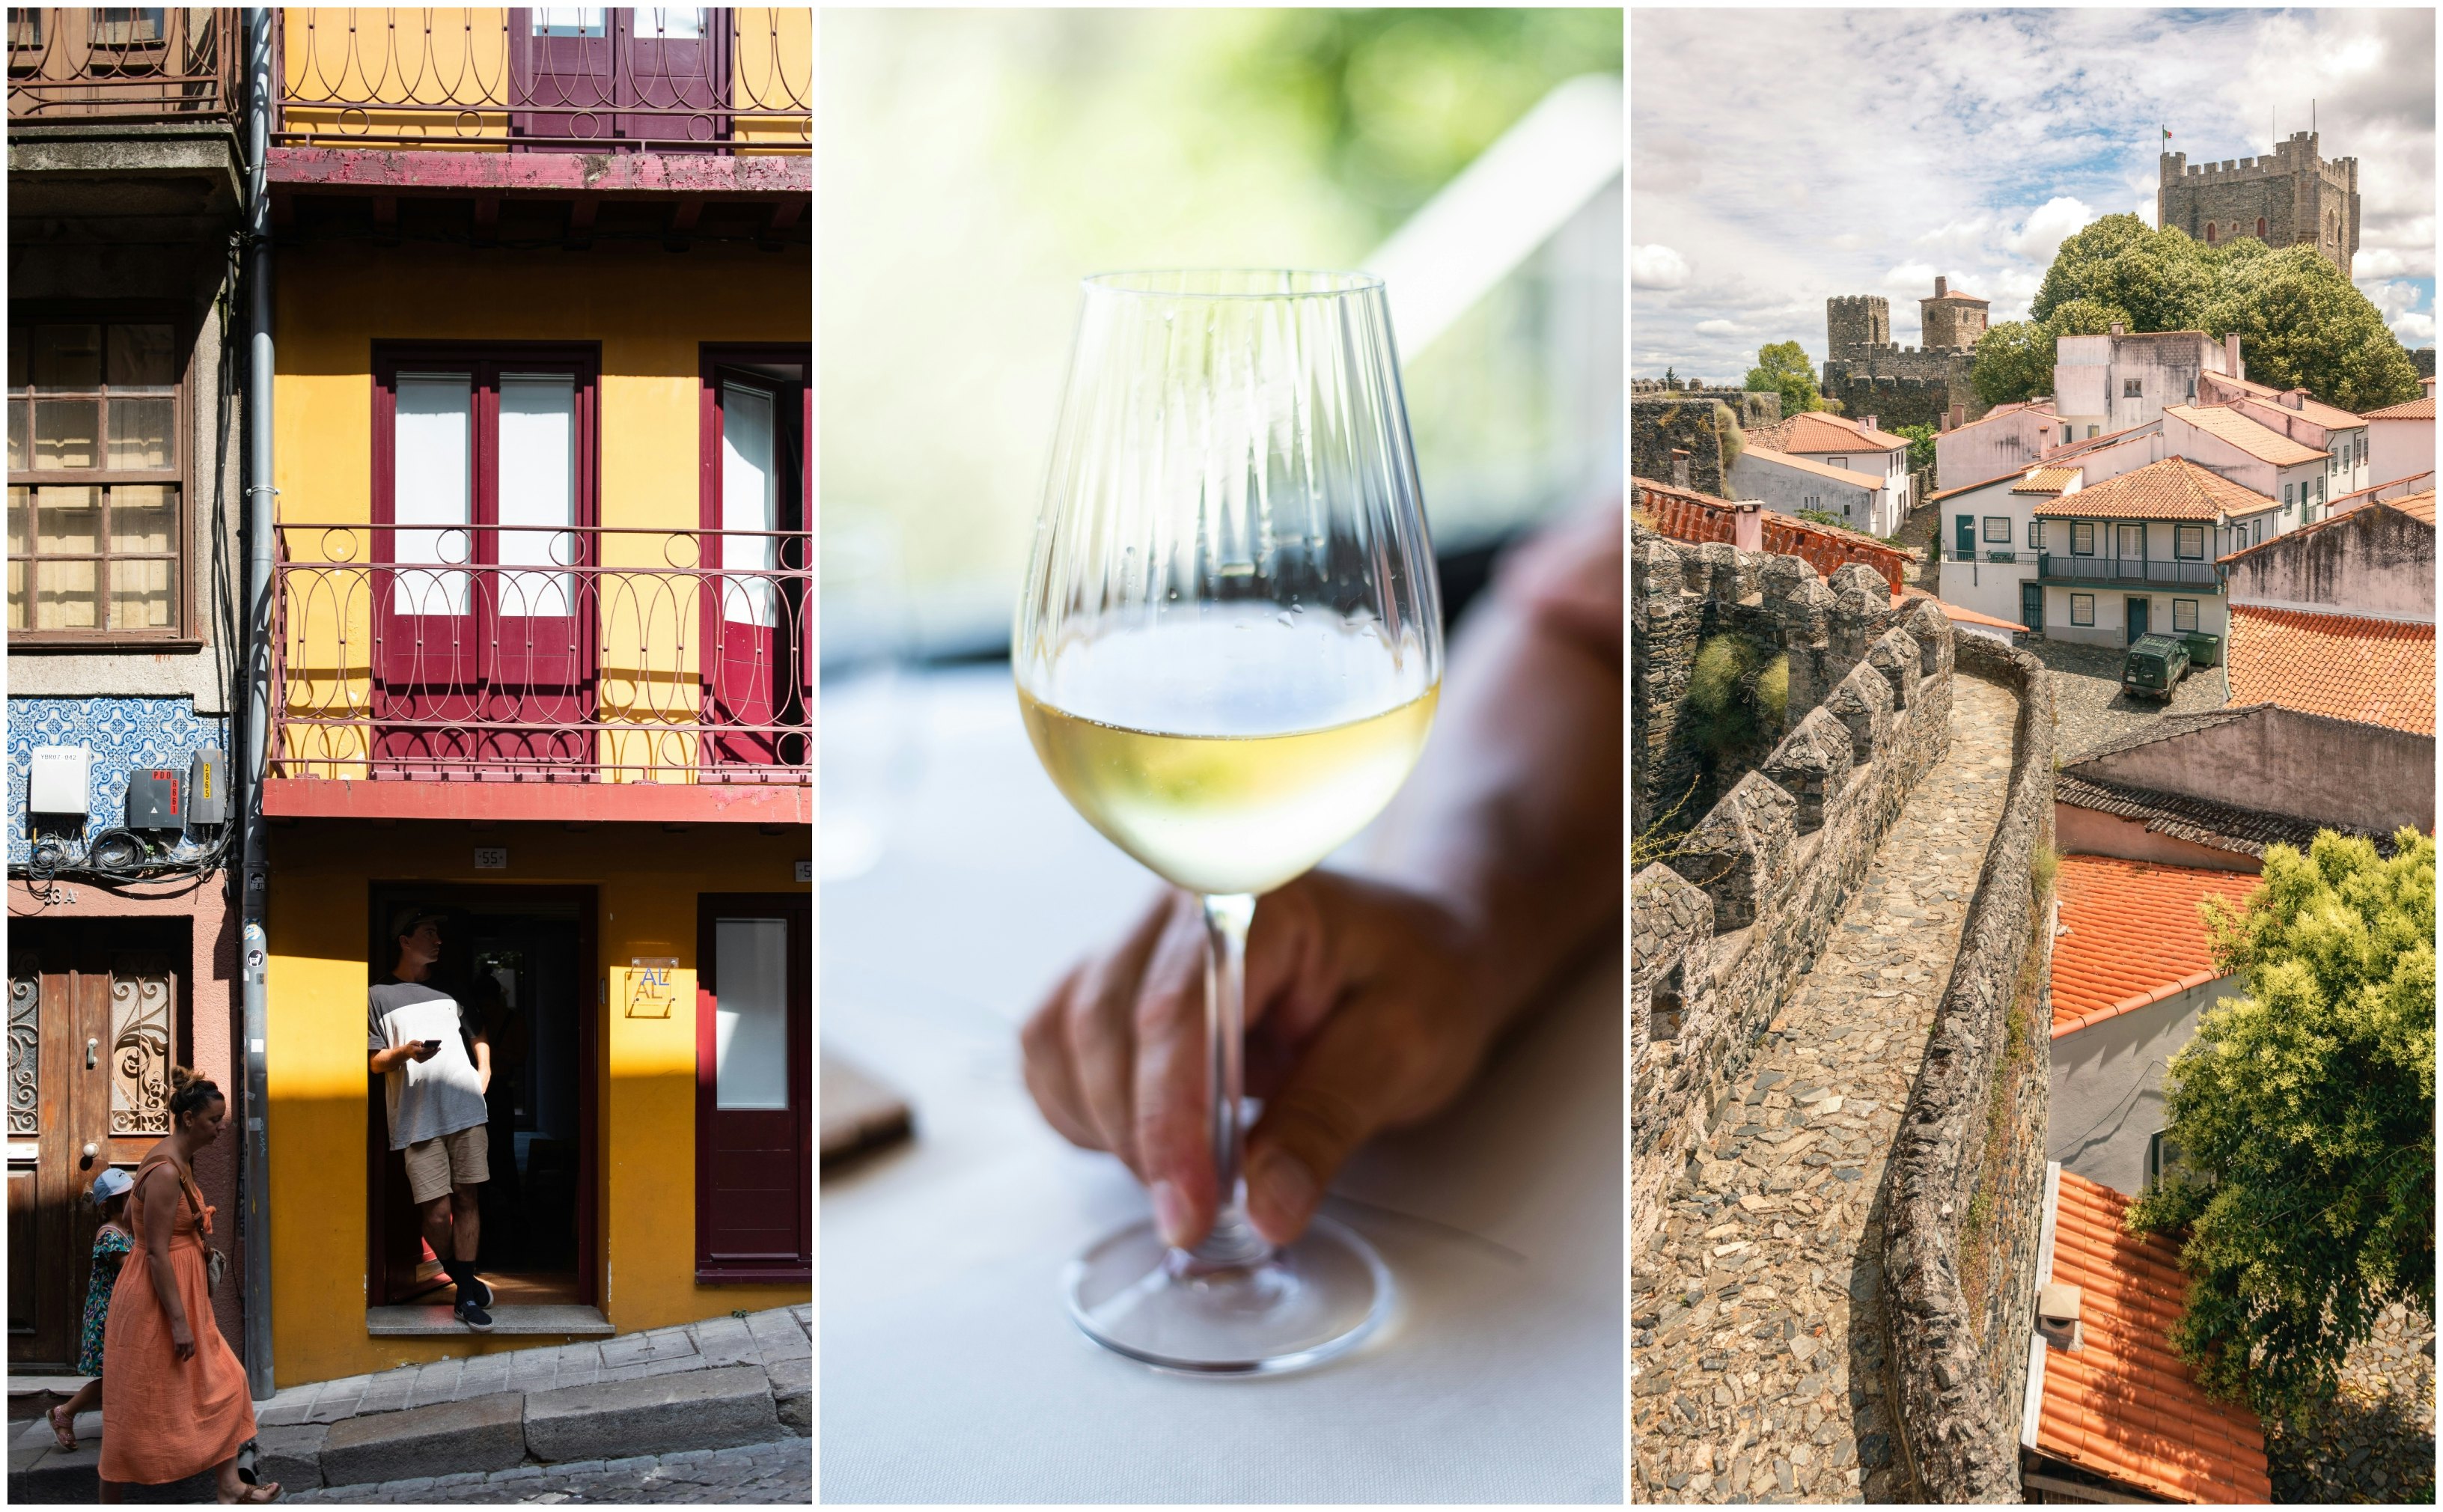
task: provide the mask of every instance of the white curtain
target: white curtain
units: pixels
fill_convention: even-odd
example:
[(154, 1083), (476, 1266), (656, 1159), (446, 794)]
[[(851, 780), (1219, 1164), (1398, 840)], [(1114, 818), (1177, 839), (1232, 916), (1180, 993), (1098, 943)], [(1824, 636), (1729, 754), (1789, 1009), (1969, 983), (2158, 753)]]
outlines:
[[(395, 560), (399, 564), (465, 563), (472, 561), (470, 438), (471, 381), (467, 374), (399, 375), (394, 428), (394, 513)], [(394, 612), (399, 615), (464, 615), (469, 613), (470, 575), (463, 571), (402, 571), (396, 575)]]
[[(502, 376), (499, 430), (499, 524), (504, 526), (564, 526), (576, 524), (576, 438), (574, 377), (563, 375), (505, 375)], [(506, 572), (501, 576), (499, 612), (503, 616), (571, 617), (575, 603), (574, 576), (563, 572)], [(568, 565), (578, 561), (577, 536), (557, 530), (503, 528), (499, 533), (499, 561), (504, 567)]]
[[(722, 526), (725, 531), (773, 531), (779, 528), (778, 464), (774, 394), (735, 383), (725, 384), (722, 410), (723, 445)], [(724, 616), (729, 621), (765, 627), (777, 625), (778, 592), (772, 573), (778, 564), (778, 542), (774, 536), (726, 536), (722, 543), (722, 562), (726, 571), (764, 574), (755, 577), (725, 579)]]
[(720, 918), (716, 920), (716, 1107), (723, 1110), (785, 1110), (790, 1106), (788, 1079), (791, 1060), (787, 1035), (787, 920), (771, 918)]

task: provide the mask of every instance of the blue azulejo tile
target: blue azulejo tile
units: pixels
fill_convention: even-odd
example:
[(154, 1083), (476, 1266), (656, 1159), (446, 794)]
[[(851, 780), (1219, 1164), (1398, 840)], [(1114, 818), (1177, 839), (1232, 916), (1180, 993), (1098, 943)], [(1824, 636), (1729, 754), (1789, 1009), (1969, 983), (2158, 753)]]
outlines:
[[(208, 745), (230, 748), (227, 720), (196, 715), (191, 698), (95, 697), (13, 697), (8, 700), (8, 857), (10, 865), (24, 865), (31, 848), (27, 802), (32, 750), (37, 747), (83, 744), (93, 751), (85, 838), (123, 823), (129, 775), (136, 769), (166, 767), (177, 771), (183, 781), (191, 754)], [(190, 856), (201, 849), (181, 838), (174, 854)]]

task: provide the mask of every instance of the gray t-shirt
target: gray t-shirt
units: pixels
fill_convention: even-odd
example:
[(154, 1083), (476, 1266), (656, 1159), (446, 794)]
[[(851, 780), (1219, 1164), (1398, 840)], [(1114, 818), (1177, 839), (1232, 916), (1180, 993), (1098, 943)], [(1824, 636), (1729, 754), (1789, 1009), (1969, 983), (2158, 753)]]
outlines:
[(391, 981), (374, 985), (369, 991), (368, 1053), (428, 1039), (440, 1040), (440, 1050), (427, 1061), (407, 1060), (392, 1068), (385, 1076), (391, 1148), (395, 1150), (488, 1122), (488, 1112), (478, 1076), (462, 1037), (460, 1008), (453, 998), (425, 984)]

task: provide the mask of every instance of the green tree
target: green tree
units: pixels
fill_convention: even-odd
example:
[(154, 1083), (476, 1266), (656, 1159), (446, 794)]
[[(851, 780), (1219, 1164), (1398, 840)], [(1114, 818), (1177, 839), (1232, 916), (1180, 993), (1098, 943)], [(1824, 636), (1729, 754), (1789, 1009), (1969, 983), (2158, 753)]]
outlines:
[(2054, 342), (2052, 335), (2042, 322), (2015, 321), (1992, 325), (1977, 341), (1970, 377), (1981, 401), (1989, 407), (2051, 394), (2053, 385)]
[(2216, 295), (2203, 314), (2203, 328), (2214, 336), (2238, 333), (2249, 378), (2279, 388), (2305, 387), (2315, 397), (2348, 410), (2364, 411), (2417, 397), (2422, 391), (2412, 360), (2383, 322), (2380, 311), (2327, 261), (2304, 245), (2236, 259), (2226, 265)]
[(1920, 424), (1901, 427), (1894, 433), (1910, 440), (1909, 468), (1913, 471), (1935, 467), (1937, 432), (1934, 426)]
[(1784, 417), (1823, 408), (1813, 368), (1801, 345), (1794, 341), (1762, 346), (1758, 355), (1758, 365), (1749, 370), (1742, 382), (1745, 390), (1781, 394)]
[(2177, 229), (2154, 230), (2132, 213), (2100, 219), (2063, 242), (2030, 307), (2030, 319), (2048, 323), (2065, 306), (2083, 300), (2124, 312), (2127, 328), (2134, 331), (2196, 329), (2214, 286), (2219, 249), (2207, 249)]
[(2181, 1263), (2193, 1282), (2186, 1310), (2171, 1336), (2209, 1391), (2295, 1420), (2305, 1406), (2332, 1396), (2345, 1354), (2393, 1300), (2407, 1300), (2431, 1318), (2434, 1302), (2435, 844), (2430, 838), (2405, 826), (2385, 860), (2368, 839), (2322, 833), (2305, 857), (2287, 845), (2268, 847), (2260, 890), (2239, 910), (2210, 897), (2202, 908), (2219, 970), (2240, 975), (2246, 993), (2211, 1008), (2166, 1075), (2170, 1142), (2181, 1160), (2130, 1209), (2130, 1228), (2182, 1235)]

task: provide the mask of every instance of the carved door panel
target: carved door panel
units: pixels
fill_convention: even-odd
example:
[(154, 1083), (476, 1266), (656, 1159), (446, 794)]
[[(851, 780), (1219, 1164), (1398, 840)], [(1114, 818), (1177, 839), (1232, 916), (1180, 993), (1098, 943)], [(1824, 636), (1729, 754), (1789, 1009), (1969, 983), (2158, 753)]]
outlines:
[(11, 958), (9, 1171), (10, 1239), (10, 1364), (72, 1364), (77, 1351), (92, 1237), (101, 1215), (84, 1199), (95, 1177), (107, 1166), (132, 1170), (168, 1128), (169, 1070), (173, 1061), (179, 995), (175, 957), (166, 951), (115, 949), (109, 922), (77, 921)]

